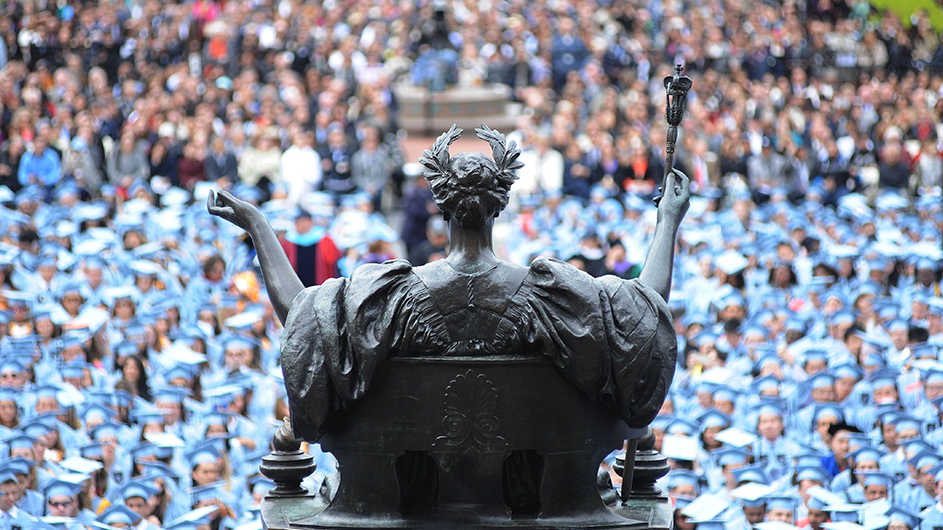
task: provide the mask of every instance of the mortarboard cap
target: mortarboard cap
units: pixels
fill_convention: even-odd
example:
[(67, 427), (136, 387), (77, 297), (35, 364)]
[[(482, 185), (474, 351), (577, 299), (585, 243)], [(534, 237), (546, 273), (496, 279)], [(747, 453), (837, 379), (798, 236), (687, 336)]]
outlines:
[(862, 508), (861, 506), (856, 504), (841, 503), (839, 504), (826, 506), (824, 510), (831, 514), (832, 523), (856, 523), (860, 521)]
[(749, 458), (751, 453), (745, 449), (734, 447), (722, 447), (711, 452), (711, 456), (717, 466), (724, 466), (732, 464), (745, 464)]
[(846, 377), (852, 377), (857, 380), (861, 380), (864, 374), (862, 369), (857, 364), (850, 360), (838, 363), (834, 366), (830, 367), (829, 371), (833, 374), (836, 379), (840, 379)]
[(872, 471), (861, 471), (857, 473), (862, 476), (862, 485), (866, 487), (874, 485), (879, 486), (883, 486), (889, 489), (893, 487), (894, 482), (894, 478), (884, 472), (878, 471)]
[(103, 468), (103, 464), (99, 462), (87, 459), (80, 456), (72, 456), (59, 463), (59, 466), (67, 470), (81, 474), (89, 475)]
[(749, 482), (753, 482), (761, 484), (769, 485), (771, 481), (770, 478), (762, 464), (755, 464), (732, 470), (737, 483)]
[(827, 372), (819, 372), (810, 377), (807, 381), (808, 388), (811, 390), (832, 387), (835, 382), (834, 376)]
[(23, 363), (23, 362), (12, 356), (0, 361), (0, 374), (21, 374), (26, 368)]
[(940, 454), (932, 450), (922, 450), (915, 455), (908, 459), (908, 463), (913, 466), (918, 470), (922, 471), (925, 467), (933, 467), (940, 463), (943, 458)]
[[(164, 527), (165, 530), (195, 530), (204, 525), (209, 524), (211, 520), (211, 516), (219, 510), (219, 505), (215, 505), (201, 507), (191, 511), (168, 523)], [(216, 483), (211, 485), (195, 488), (191, 490), (191, 494), (194, 499), (193, 504), (203, 500), (214, 500), (218, 490), (223, 484), (221, 483)], [(200, 496), (207, 497), (201, 500)]]
[(913, 344), (908, 346), (911, 352), (911, 356), (915, 359), (928, 359), (937, 360), (939, 357), (939, 348), (937, 345), (926, 343), (921, 343), (917, 344)]
[(738, 428), (732, 427), (722, 431), (715, 436), (715, 439), (720, 442), (729, 446), (743, 448), (757, 441), (758, 437), (753, 433), (742, 430)]
[(692, 462), (697, 459), (699, 444), (698, 438), (691, 436), (684, 436), (665, 434), (662, 440), (662, 448), (661, 453), (665, 456), (672, 459)]
[(782, 495), (769, 495), (764, 498), (766, 505), (768, 511), (775, 509), (787, 510), (795, 513), (797, 507), (800, 501), (795, 497)]
[(225, 487), (225, 482), (218, 482), (206, 485), (195, 487), (190, 490), (192, 503), (195, 505), (201, 502), (213, 501), (219, 498), (221, 488)]
[(754, 482), (747, 482), (730, 491), (730, 495), (735, 498), (740, 500), (745, 507), (752, 508), (756, 508), (764, 505), (766, 497), (775, 491), (770, 485)]
[(896, 433), (899, 434), (909, 431), (916, 431), (918, 436), (922, 434), (922, 422), (913, 416), (905, 413), (896, 413), (891, 417), (887, 423), (894, 424)]
[(168, 403), (179, 404), (183, 402), (184, 398), (189, 397), (192, 393), (189, 389), (176, 386), (163, 386), (153, 390), (154, 400), (155, 403)]
[(938, 482), (943, 481), (943, 462), (939, 462), (927, 471), (927, 473), (934, 476), (934, 482)]
[(905, 509), (898, 506), (892, 506), (885, 514), (889, 523), (899, 522), (907, 525), (912, 530), (916, 530), (919, 526), (922, 520), (921, 515), (915, 514)]
[(795, 477), (796, 481), (801, 481), (806, 480), (818, 482), (821, 484), (826, 484), (829, 480), (825, 470), (819, 465), (815, 466), (801, 467), (796, 467)]
[(34, 444), (36, 444), (40, 439), (21, 431), (16, 431), (13, 435), (4, 440), (10, 450), (28, 449), (32, 450)]
[(82, 490), (81, 482), (77, 484), (73, 482), (60, 478), (52, 481), (47, 485), (44, 491), (44, 494), (47, 500), (57, 496), (74, 496)]
[(702, 431), (707, 428), (717, 427), (728, 428), (732, 423), (731, 417), (715, 409), (711, 408), (698, 417), (697, 421), (700, 426), (700, 430)]
[(88, 459), (101, 459), (103, 456), (103, 444), (99, 442), (94, 442), (82, 446), (79, 451), (79, 455), (83, 458)]
[(670, 489), (684, 485), (698, 488), (700, 484), (700, 480), (696, 473), (690, 470), (682, 469), (671, 469), (667, 475), (667, 484)]
[(162, 462), (142, 461), (136, 461), (135, 463), (142, 466), (144, 474), (148, 475), (159, 476), (179, 484), (181, 477), (171, 468)]
[(751, 391), (756, 394), (763, 395), (774, 390), (778, 393), (781, 382), (775, 375), (767, 375), (753, 380), (750, 385)]
[(877, 370), (870, 375), (868, 379), (872, 389), (882, 388), (888, 386), (896, 386), (899, 373), (898, 371), (890, 368), (882, 368)]
[(206, 463), (216, 464), (220, 458), (221, 454), (215, 439), (212, 438), (200, 443), (185, 453), (185, 456), (189, 462), (191, 467), (201, 464)]
[(0, 468), (0, 485), (9, 482), (13, 482), (17, 483), (18, 481), (16, 474), (13, 470), (5, 468)]
[(144, 433), (144, 438), (159, 448), (168, 449), (182, 448), (186, 447), (186, 443), (179, 437), (173, 433), (165, 432)]
[(96, 441), (101, 441), (107, 438), (113, 438), (117, 439), (120, 432), (124, 429), (124, 425), (113, 421), (107, 421), (94, 427), (90, 433), (91, 438)]
[(844, 422), (844, 416), (842, 406), (836, 403), (819, 403), (814, 406), (813, 419), (816, 424), (823, 419), (828, 418), (834, 418), (840, 422)]
[(778, 399), (762, 398), (756, 409), (756, 413), (757, 417), (768, 414), (777, 415), (775, 416), (783, 417), (784, 413), (784, 402)]
[(815, 509), (824, 511), (828, 505), (829, 506), (843, 504), (845, 500), (843, 496), (832, 492), (822, 486), (814, 485), (805, 490), (810, 498), (810, 508), (813, 507), (811, 503), (813, 500), (816, 501)]
[(147, 500), (152, 496), (158, 494), (160, 490), (155, 486), (142, 480), (135, 479), (129, 481), (121, 487), (119, 494), (121, 499), (125, 501), (134, 497), (140, 497)]
[(828, 352), (821, 349), (815, 348), (811, 348), (804, 351), (801, 356), (803, 365), (810, 361), (827, 361), (828, 357)]
[(261, 493), (263, 494), (276, 486), (275, 482), (260, 474), (258, 474), (249, 479), (249, 484), (253, 493)]
[(30, 473), (31, 469), (36, 466), (36, 462), (20, 456), (13, 458), (9, 458), (4, 462), (3, 467), (17, 474), (26, 474)]
[(113, 526), (117, 524), (123, 524), (127, 527), (131, 527), (137, 524), (142, 518), (140, 515), (133, 511), (123, 504), (113, 504), (106, 509), (97, 517), (96, 521), (104, 524)]
[(882, 451), (876, 448), (866, 445), (864, 445), (848, 453), (847, 457), (853, 460), (857, 466), (860, 462), (880, 462), (880, 460), (883, 455)]
[(728, 249), (718, 255), (715, 259), (716, 266), (727, 275), (734, 275), (744, 270), (749, 265), (749, 261), (739, 252), (732, 249)]

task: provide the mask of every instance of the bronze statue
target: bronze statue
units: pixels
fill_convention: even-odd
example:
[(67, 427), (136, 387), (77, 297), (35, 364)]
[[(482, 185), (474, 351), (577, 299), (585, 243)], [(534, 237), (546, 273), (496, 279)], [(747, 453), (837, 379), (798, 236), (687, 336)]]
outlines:
[[(506, 206), (520, 150), (499, 133), (483, 124), (476, 134), (492, 146), (493, 159), (479, 153), (462, 153), (450, 158), (448, 147), (463, 131), (455, 127), (441, 135), (421, 159), (436, 202), (449, 224), (451, 249), (447, 259), (414, 268), (405, 259), (359, 267), (349, 278), (332, 279), (317, 287), (303, 288), (261, 212), (224, 190), (208, 197), (208, 211), (248, 231), (255, 244), (267, 289), (279, 319), (285, 324), (281, 353), (294, 437), (308, 441), (347, 440), (353, 420), (331, 420), (343, 408), (353, 413), (378, 381), (392, 378), (387, 366), (411, 358), (472, 363), (476, 359), (548, 359), (549, 374), (558, 373), (588, 406), (623, 424), (621, 430), (611, 430), (607, 443), (627, 437), (626, 424), (639, 436), (658, 412), (671, 385), (677, 354), (676, 336), (668, 306), (676, 233), (690, 203), (689, 179), (675, 169), (666, 178), (664, 194), (659, 203), (654, 241), (638, 280), (624, 280), (611, 276), (594, 278), (559, 260), (542, 258), (525, 268), (498, 259), (492, 248), (493, 221)], [(397, 469), (401, 498), (412, 496), (404, 481), (429, 481), (429, 473), (463, 473), (461, 460), (470, 452), (482, 456), (496, 454), (498, 481), (504, 465), (504, 503), (512, 513), (551, 511), (545, 492), (533, 493), (554, 467), (539, 448), (513, 447), (513, 426), (500, 419), (498, 394), (503, 392), (498, 375), (481, 373), (480, 364), (445, 376), (440, 395), (419, 395), (421, 382), (414, 382), (416, 407), (427, 399), (443, 420), (429, 429), (428, 447), (407, 449), (408, 461)], [(488, 504), (487, 494), (447, 487), (438, 483), (413, 497), (413, 510), (399, 500), (399, 513), (429, 511), (437, 496), (457, 499), (453, 505)], [(341, 461), (341, 488), (358, 482), (346, 478), (343, 457)], [(407, 384), (396, 381), (387, 385), (400, 385), (398, 392), (413, 392)], [(389, 404), (391, 415), (409, 407)], [(594, 475), (599, 459), (584, 466)], [(524, 425), (528, 411), (515, 410)], [(592, 447), (590, 458), (599, 458), (600, 448)], [(461, 456), (442, 456), (453, 449)], [(378, 445), (390, 442), (384, 434)]]

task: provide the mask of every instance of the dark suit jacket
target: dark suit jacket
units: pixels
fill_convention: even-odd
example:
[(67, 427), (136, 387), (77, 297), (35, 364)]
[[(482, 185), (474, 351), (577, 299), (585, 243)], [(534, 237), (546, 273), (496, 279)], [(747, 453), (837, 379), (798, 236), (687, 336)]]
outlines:
[(222, 158), (222, 162), (219, 161), (216, 156), (211, 153), (207, 156), (204, 162), (207, 180), (214, 181), (221, 177), (225, 176), (229, 177), (230, 181), (235, 182), (238, 180), (238, 163), (234, 154), (230, 152), (226, 152)]

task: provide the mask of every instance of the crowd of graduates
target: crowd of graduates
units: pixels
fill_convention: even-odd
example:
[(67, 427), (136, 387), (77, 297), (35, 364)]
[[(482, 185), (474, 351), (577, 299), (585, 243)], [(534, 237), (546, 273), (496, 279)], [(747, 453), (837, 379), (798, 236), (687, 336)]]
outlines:
[[(415, 160), (404, 160), (392, 86), (403, 81), (439, 88), (498, 82), (511, 86), (521, 114), (509, 136), (524, 148), (510, 207), (495, 225), (495, 245), (503, 258), (526, 265), (537, 256), (553, 256), (595, 275), (637, 276), (655, 228), (654, 197), (665, 166), (664, 76), (679, 62), (693, 81), (675, 164), (692, 178), (696, 195), (681, 230), (670, 303), (679, 336), (678, 364), (670, 396), (651, 429), (673, 470), (658, 483), (671, 495), (677, 528), (934, 529), (943, 527), (943, 362), (943, 294), (941, 290), (943, 54), (939, 29), (923, 11), (904, 21), (863, 1), (751, 2), (668, 1), (400, 2), (391, 0), (124, 2), (22, 0), (0, 4), (0, 528), (260, 529), (259, 501), (272, 483), (258, 473), (276, 427), (288, 413), (279, 360), (280, 325), (266, 296), (252, 243), (242, 231), (207, 214), (208, 190), (222, 187), (262, 208), (306, 287), (352, 271), (358, 264), (402, 257), (418, 266), (448, 254), (448, 234)], [(305, 486), (329, 499), (338, 478), (333, 457), (310, 445), (319, 468)]]

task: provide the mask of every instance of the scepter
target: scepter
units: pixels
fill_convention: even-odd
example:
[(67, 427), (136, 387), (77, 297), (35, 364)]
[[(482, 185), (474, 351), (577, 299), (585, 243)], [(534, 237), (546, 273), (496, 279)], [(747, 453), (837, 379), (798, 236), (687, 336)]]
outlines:
[[(678, 133), (678, 128), (683, 118), (684, 114), (687, 95), (692, 85), (692, 80), (687, 76), (681, 76), (683, 69), (682, 64), (676, 64), (674, 74), (664, 77), (664, 85), (666, 89), (666, 120), (669, 126), (667, 134), (665, 172), (662, 185), (658, 191), (663, 193), (666, 180), (673, 167), (674, 156)], [(660, 200), (661, 195), (653, 199), (657, 205)]]

